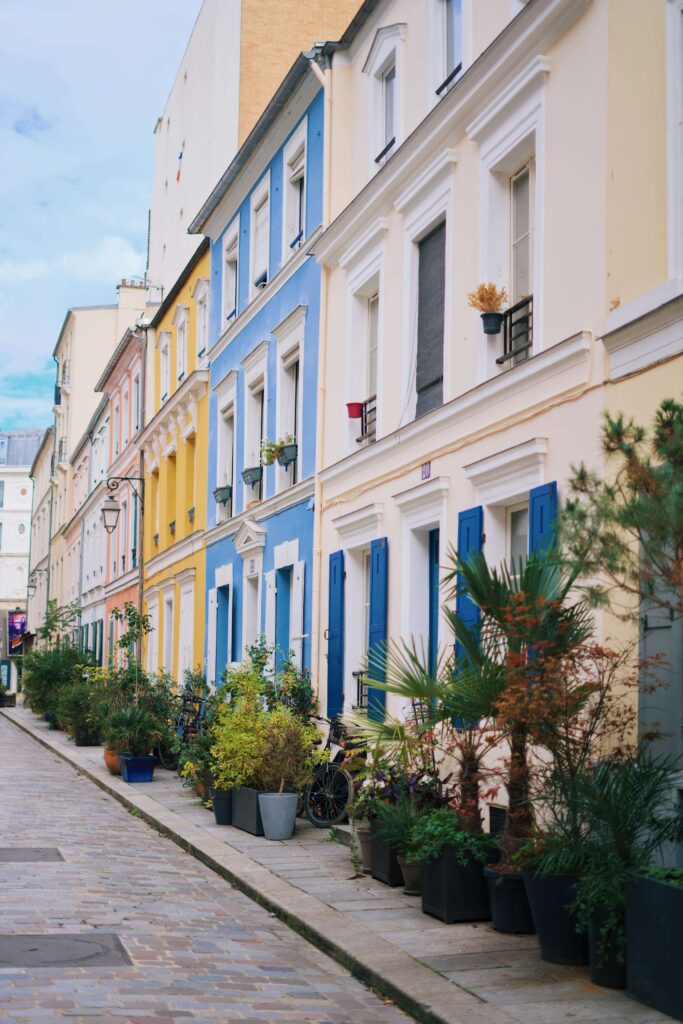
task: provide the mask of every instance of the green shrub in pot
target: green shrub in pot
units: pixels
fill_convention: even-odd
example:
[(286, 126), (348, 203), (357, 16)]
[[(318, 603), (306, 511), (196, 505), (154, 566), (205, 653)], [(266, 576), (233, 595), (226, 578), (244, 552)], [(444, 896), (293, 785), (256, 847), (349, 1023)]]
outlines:
[(117, 710), (108, 717), (103, 728), (104, 740), (108, 749), (138, 757), (148, 755), (154, 745), (162, 735), (163, 727), (161, 722), (148, 710), (135, 704)]
[(264, 737), (267, 754), (262, 761), (256, 777), (257, 788), (262, 791), (259, 796), (259, 805), (266, 838), (273, 840), (285, 840), (293, 834), (299, 792), (310, 782), (313, 773), (315, 744), (319, 734), (314, 725), (305, 723), (286, 708), (277, 708), (272, 711), (263, 713), (264, 723)]

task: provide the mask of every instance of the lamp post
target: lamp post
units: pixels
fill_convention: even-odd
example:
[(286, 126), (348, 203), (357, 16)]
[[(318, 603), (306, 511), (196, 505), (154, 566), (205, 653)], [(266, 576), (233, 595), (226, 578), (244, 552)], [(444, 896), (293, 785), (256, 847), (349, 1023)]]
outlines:
[[(120, 513), (120, 507), (114, 493), (118, 488), (121, 482), (127, 481), (131, 484), (131, 488), (138, 499), (141, 515), (144, 510), (142, 493), (144, 485), (144, 479), (140, 477), (123, 476), (119, 477), (108, 477), (107, 484), (108, 494), (102, 506), (102, 517), (105, 529), (110, 535), (116, 529)], [(134, 487), (132, 483), (140, 483), (140, 492)]]
[(117, 525), (120, 513), (120, 507), (115, 497), (110, 494), (105, 500), (102, 507), (102, 517), (105, 529), (109, 534), (113, 533)]

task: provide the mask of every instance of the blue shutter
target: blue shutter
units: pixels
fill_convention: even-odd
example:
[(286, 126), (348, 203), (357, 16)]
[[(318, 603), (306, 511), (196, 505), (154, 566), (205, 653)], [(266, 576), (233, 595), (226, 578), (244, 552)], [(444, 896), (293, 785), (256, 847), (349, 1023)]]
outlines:
[(529, 553), (545, 550), (554, 545), (555, 537), (555, 524), (557, 513), (557, 483), (554, 481), (532, 489), (529, 495)]
[(329, 578), (328, 637), (327, 713), (327, 717), (332, 719), (342, 714), (343, 706), (343, 663), (344, 641), (344, 551), (336, 551), (329, 556)]
[[(483, 545), (483, 506), (478, 506), (460, 512), (458, 516), (458, 526), (457, 549), (459, 556), (465, 560), (472, 552), (481, 550)], [(480, 618), (480, 609), (471, 599), (468, 595), (459, 593), (456, 598), (456, 611), (461, 620), (472, 630), (476, 629)], [(456, 641), (456, 658), (462, 656), (460, 646)], [(458, 575), (458, 585), (462, 578)]]
[[(388, 542), (386, 537), (372, 541), (371, 546), (369, 627), (368, 646), (368, 657), (373, 657), (372, 674), (378, 681), (384, 681), (385, 672), (382, 668), (378, 668), (376, 659), (382, 658), (385, 651), (387, 636), (388, 570)], [(385, 695), (383, 691), (370, 686), (368, 690), (368, 715), (371, 720), (382, 721), (384, 717)]]

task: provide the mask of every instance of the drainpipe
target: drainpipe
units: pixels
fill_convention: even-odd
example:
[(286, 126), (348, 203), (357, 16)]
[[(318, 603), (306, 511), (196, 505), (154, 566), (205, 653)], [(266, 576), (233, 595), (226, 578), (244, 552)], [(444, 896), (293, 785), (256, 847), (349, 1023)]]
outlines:
[[(143, 606), (143, 589), (144, 511), (144, 453), (141, 447), (139, 454), (139, 467), (138, 474), (141, 480), (140, 487), (137, 546), (138, 550), (138, 612), (142, 616)], [(145, 403), (146, 389), (146, 368), (148, 339), (146, 326), (136, 325), (143, 333), (140, 384), (139, 430), (144, 430), (146, 423), (146, 407)], [(139, 638), (137, 655), (138, 661), (142, 662), (142, 637)]]
[[(320, 477), (324, 461), (325, 387), (327, 343), (328, 267), (321, 266), (319, 344), (316, 421), (316, 459), (314, 485), (314, 537), (313, 560), (311, 661), (314, 688), (319, 696), (322, 673), (321, 612), (322, 544), (321, 540), (322, 520), (322, 488)], [(310, 66), (324, 88), (324, 136), (323, 159), (324, 170), (323, 193), (323, 229), (328, 227), (330, 216), (332, 108), (332, 76), (331, 57), (317, 53), (317, 58), (324, 60), (324, 72), (314, 56)]]

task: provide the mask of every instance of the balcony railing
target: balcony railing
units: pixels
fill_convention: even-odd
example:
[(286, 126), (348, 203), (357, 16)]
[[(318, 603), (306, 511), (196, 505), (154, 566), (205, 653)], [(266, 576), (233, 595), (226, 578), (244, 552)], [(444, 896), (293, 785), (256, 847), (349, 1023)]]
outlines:
[(377, 399), (377, 395), (373, 395), (363, 403), (361, 418), (361, 432), (357, 439), (358, 442), (367, 441), (373, 442), (376, 438), (376, 426), (377, 412), (376, 407)]
[(514, 365), (528, 358), (533, 342), (533, 296), (528, 296), (515, 304), (505, 312), (503, 322), (503, 336), (504, 348), (503, 355), (496, 359), (497, 366), (507, 363)]
[(369, 686), (365, 672), (361, 670), (351, 673), (356, 682), (357, 689), (356, 696), (356, 700), (353, 706), (354, 709), (368, 709), (368, 700)]

